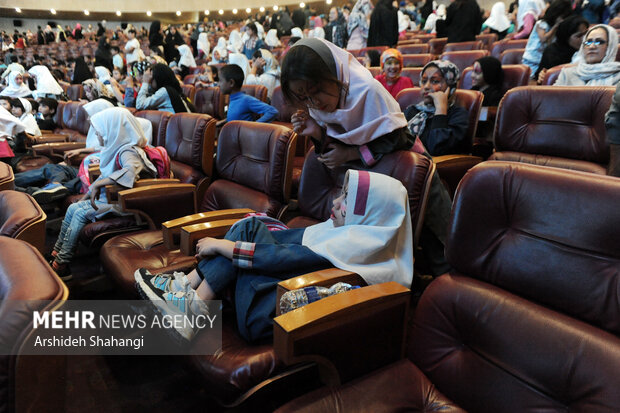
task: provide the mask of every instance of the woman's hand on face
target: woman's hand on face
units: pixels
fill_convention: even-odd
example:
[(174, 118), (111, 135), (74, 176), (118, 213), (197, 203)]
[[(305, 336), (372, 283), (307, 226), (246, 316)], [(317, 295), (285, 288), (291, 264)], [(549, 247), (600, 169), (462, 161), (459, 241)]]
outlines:
[(447, 114), (448, 104), (449, 88), (444, 91), (439, 91), (428, 94), (433, 100), (435, 108), (435, 114)]
[(317, 159), (321, 162), (327, 167), (331, 169), (340, 166), (349, 161), (351, 161), (359, 158), (359, 154), (357, 148), (352, 146), (348, 146), (336, 143), (332, 143), (326, 146), (326, 152), (322, 153)]
[(307, 112), (299, 110), (293, 114), (291, 118), (291, 121), (293, 125), (293, 129), (296, 133), (307, 136), (310, 136), (318, 140), (320, 140), (322, 136), (322, 129), (314, 119), (310, 118)]

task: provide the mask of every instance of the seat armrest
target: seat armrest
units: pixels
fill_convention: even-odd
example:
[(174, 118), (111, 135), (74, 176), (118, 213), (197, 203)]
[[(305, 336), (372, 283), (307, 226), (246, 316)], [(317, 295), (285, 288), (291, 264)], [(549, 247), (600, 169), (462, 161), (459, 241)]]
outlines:
[(195, 194), (195, 188), (194, 184), (172, 183), (143, 186), (125, 190), (118, 192), (118, 202), (123, 212), (133, 213), (138, 217), (144, 219), (148, 224), (151, 229), (160, 229), (161, 223), (170, 219), (175, 216), (184, 215), (195, 210), (196, 201)]
[(66, 142), (68, 138), (68, 136), (59, 134), (45, 134), (45, 135), (37, 137), (31, 137), (29, 140), (31, 143), (33, 145), (49, 143), (62, 142)]
[(239, 209), (228, 209), (199, 213), (189, 215), (162, 223), (162, 232), (164, 245), (170, 250), (178, 249), (180, 245), (180, 238), (181, 228), (184, 227), (201, 223), (210, 222), (227, 219), (242, 219), (246, 214), (256, 212), (252, 210), (245, 208)]
[(185, 226), (180, 229), (180, 250), (183, 255), (192, 256), (196, 254), (196, 245), (199, 240), (205, 237), (222, 238), (234, 224), (239, 221), (240, 218), (232, 218), (230, 219), (225, 219)]
[(220, 128), (225, 124), (227, 123), (227, 119), (225, 118), (217, 121), (216, 122), (216, 128)]
[(305, 362), (317, 362), (324, 383), (331, 386), (337, 385), (398, 360), (404, 356), (405, 346), (405, 328), (407, 321), (410, 296), (410, 290), (395, 282), (388, 282), (349, 291), (322, 299), (274, 318), (274, 348), (277, 358), (288, 365)]
[(469, 155), (457, 154), (453, 155), (433, 156), (433, 161), (435, 162), (439, 176), (446, 186), (451, 198), (453, 198), (458, 184), (467, 171), (474, 166), (483, 161), (481, 157)]
[(90, 164), (88, 167), (88, 173), (90, 182), (92, 183), (99, 177), (101, 173), (100, 172), (99, 164)]
[[(134, 183), (134, 188), (141, 188), (155, 185), (170, 184), (180, 183), (179, 179), (170, 178), (172, 179), (143, 179), (139, 180)], [(110, 203), (118, 203), (118, 193), (122, 191), (127, 190), (127, 188), (116, 184), (112, 184), (110, 185), (106, 185), (105, 188), (107, 201)]]
[(33, 145), (32, 148), (35, 155), (56, 155), (62, 157), (64, 156), (64, 152), (75, 149), (80, 149), (85, 148), (85, 142), (55, 142), (53, 143), (46, 143)]
[(367, 285), (364, 279), (357, 273), (336, 268), (328, 268), (330, 269), (321, 270), (295, 277), (279, 282), (277, 287), (276, 312), (277, 316), (281, 314), (279, 303), (282, 296), (285, 292), (312, 286), (330, 287), (334, 284), (341, 282), (347, 283), (352, 285), (363, 286)]

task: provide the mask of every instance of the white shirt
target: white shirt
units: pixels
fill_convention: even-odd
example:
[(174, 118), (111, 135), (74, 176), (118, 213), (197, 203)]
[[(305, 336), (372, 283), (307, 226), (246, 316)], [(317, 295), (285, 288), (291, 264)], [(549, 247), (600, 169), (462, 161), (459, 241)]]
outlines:
[[(126, 58), (127, 63), (128, 65), (139, 60), (140, 44), (138, 40), (134, 38), (134, 39), (128, 41), (125, 46)], [(133, 48), (133, 49), (132, 53), (128, 52), (128, 48), (129, 49)]]

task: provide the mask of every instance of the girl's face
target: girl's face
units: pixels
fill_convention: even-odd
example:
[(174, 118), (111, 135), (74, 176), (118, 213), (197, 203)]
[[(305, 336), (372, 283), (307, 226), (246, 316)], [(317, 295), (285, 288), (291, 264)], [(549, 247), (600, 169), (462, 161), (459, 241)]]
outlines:
[(399, 78), (402, 69), (399, 60), (395, 58), (388, 58), (384, 63), (384, 72), (386, 76), (387, 80), (395, 81)]
[(443, 77), (443, 76), (438, 68), (432, 66), (422, 73), (420, 80), (420, 86), (422, 90), (423, 94), (424, 104), (433, 104), (433, 99), (429, 94), (440, 91), (447, 91), (448, 86)]
[(332, 215), (331, 213), (330, 219), (332, 219), (334, 227), (339, 227), (344, 226), (346, 214), (347, 206), (346, 200), (347, 196), (348, 182), (345, 182), (345, 184), (343, 187), (343, 191), (339, 197), (333, 200)]
[(119, 82), (122, 80), (122, 76), (119, 70), (115, 69), (113, 71), (113, 78)]
[(15, 78), (15, 82), (17, 86), (21, 86), (23, 82), (23, 77), (21, 75), (17, 75)]
[(478, 87), (480, 88), (487, 85), (487, 84), (484, 78), (481, 66), (479, 62), (475, 62), (473, 68), (472, 75), (471, 73), (472, 86)]
[(580, 25), (576, 32), (572, 34), (569, 38), (568, 43), (570, 47), (576, 50), (580, 50), (579, 49), (583, 40), (583, 37), (587, 31), (588, 27), (587, 25), (583, 24), (581, 25)]
[(15, 106), (14, 108), (13, 106), (11, 111), (14, 116), (18, 118), (19, 118), (23, 115), (23, 111), (22, 108)]
[(89, 86), (85, 86), (83, 87), (85, 96), (88, 101), (93, 101), (95, 98), (95, 96), (93, 92), (92, 87)]
[(336, 82), (325, 80), (315, 83), (299, 79), (289, 81), (289, 87), (300, 102), (311, 108), (326, 112), (334, 112), (338, 107), (340, 96), (340, 88)]
[(584, 42), (585, 62), (591, 64), (600, 63), (606, 55), (608, 39), (607, 31), (602, 28), (598, 28), (593, 30), (588, 34)]
[(1, 106), (5, 109), (10, 112), (12, 112), (12, 108), (10, 103), (8, 100), (4, 99), (0, 99), (0, 106)]

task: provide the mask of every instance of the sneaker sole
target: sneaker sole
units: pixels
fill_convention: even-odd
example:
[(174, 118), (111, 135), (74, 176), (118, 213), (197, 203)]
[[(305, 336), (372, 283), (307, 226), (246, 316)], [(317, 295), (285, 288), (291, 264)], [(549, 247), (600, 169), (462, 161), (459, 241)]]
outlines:
[(53, 189), (47, 190), (41, 190), (36, 192), (32, 194), (33, 198), (39, 203), (45, 204), (46, 203), (50, 203), (59, 200), (63, 199), (71, 194), (68, 189), (64, 187), (58, 187)]

